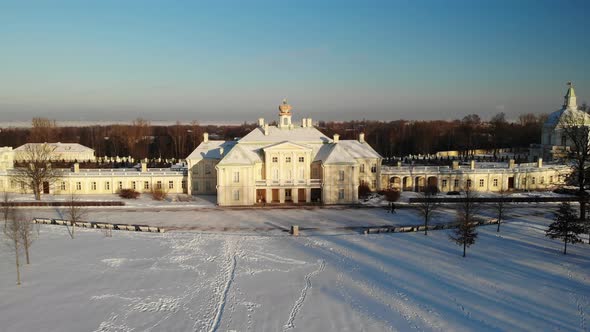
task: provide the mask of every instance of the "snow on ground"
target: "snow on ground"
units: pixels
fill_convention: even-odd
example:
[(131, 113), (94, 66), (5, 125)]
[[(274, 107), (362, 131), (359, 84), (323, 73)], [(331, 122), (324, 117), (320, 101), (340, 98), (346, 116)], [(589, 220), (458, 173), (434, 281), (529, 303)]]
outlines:
[(448, 241), (448, 231), (432, 231), (428, 237), (420, 233), (376, 234), (371, 235), (307, 232), (297, 239), (279, 231), (260, 233), (231, 233), (171, 232), (160, 234), (113, 231), (111, 238), (104, 237), (100, 230), (81, 229), (74, 240), (69, 239), (65, 227), (41, 225), (40, 238), (33, 244), (32, 265), (23, 267), (23, 285), (18, 289), (14, 283), (13, 256), (6, 250), (0, 251), (0, 330), (5, 331), (366, 331), (538, 331), (542, 330), (589, 331), (590, 325), (586, 318), (590, 309), (590, 246), (586, 244), (571, 245), (568, 256), (561, 255), (562, 243), (544, 237), (544, 229), (550, 221), (549, 212), (521, 209), (519, 217), (504, 225), (501, 234), (496, 233), (495, 226), (481, 226), (478, 242), (468, 250), (468, 258), (461, 258), (461, 248)]

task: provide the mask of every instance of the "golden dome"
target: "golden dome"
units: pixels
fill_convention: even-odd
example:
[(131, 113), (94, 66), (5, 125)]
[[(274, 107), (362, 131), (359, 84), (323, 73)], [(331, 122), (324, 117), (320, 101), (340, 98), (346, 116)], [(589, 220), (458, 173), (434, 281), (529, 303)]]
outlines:
[(281, 105), (279, 105), (280, 116), (281, 115), (286, 115), (291, 114), (291, 112), (292, 106), (288, 104), (286, 99), (284, 99)]

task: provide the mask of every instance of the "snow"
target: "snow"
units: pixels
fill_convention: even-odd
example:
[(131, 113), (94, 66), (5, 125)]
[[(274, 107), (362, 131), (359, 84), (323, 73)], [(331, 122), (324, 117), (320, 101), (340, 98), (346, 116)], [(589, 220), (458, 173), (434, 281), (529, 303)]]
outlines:
[[(63, 226), (42, 225), (39, 238), (32, 246), (32, 264), (22, 268), (23, 284), (17, 289), (14, 280), (13, 256), (6, 250), (0, 251), (0, 319), (2, 331), (383, 331), (407, 330), (440, 331), (536, 331), (541, 330), (586, 331), (590, 329), (586, 316), (590, 309), (589, 244), (579, 244), (569, 247), (567, 256), (561, 255), (562, 243), (545, 237), (544, 230), (551, 221), (550, 210), (519, 208), (498, 234), (493, 226), (480, 227), (478, 242), (468, 250), (466, 259), (461, 257), (461, 248), (448, 241), (448, 231), (431, 231), (427, 237), (420, 233), (405, 233), (362, 235), (354, 232), (303, 230), (300, 237), (292, 237), (281, 231), (251, 232), (169, 232), (161, 234), (113, 231), (112, 237), (104, 237), (100, 230), (80, 229), (72, 241)], [(314, 218), (335, 213), (369, 217), (390, 218), (380, 209), (344, 210), (319, 209)], [(242, 214), (244, 218), (258, 219), (261, 212), (257, 211), (216, 211), (228, 220)], [(286, 218), (297, 220), (308, 215), (306, 210), (272, 210), (279, 213), (275, 219)], [(410, 220), (412, 211), (403, 211)]]

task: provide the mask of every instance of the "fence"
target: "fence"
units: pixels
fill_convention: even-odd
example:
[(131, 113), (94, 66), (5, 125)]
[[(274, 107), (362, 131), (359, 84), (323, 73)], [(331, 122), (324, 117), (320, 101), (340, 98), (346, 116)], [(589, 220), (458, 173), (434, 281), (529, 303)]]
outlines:
[[(517, 203), (536, 203), (559, 202), (576, 202), (580, 201), (581, 197), (573, 196), (568, 196), (564, 197), (474, 197), (469, 199), (470, 201), (480, 203), (494, 203), (498, 202)], [(427, 198), (419, 197), (417, 198), (410, 198), (409, 201), (411, 203), (421, 203), (427, 201), (442, 203), (456, 203), (465, 202), (466, 199), (462, 197), (435, 197)]]
[(60, 206), (113, 206), (124, 206), (126, 202), (120, 201), (81, 201), (67, 202), (65, 201), (61, 202), (51, 201), (53, 202), (33, 201), (29, 201), (27, 202), (0, 202), (0, 206), (26, 207), (40, 207), (47, 206), (51, 207)]
[[(453, 229), (458, 227), (459, 223), (441, 223), (439, 224), (428, 225), (427, 228), (423, 225), (389, 226), (367, 227), (363, 229), (363, 234), (386, 233), (397, 233), (416, 232), (420, 232), (426, 230), (434, 230)], [(489, 225), (498, 223), (497, 219), (489, 219), (477, 222), (477, 226)]]
[[(75, 225), (77, 227), (102, 229), (121, 230), (143, 232), (148, 232), (163, 233), (165, 230), (162, 228), (153, 226), (141, 225), (116, 224), (100, 222), (76, 222)], [(31, 222), (38, 224), (48, 224), (55, 225), (72, 226), (72, 222), (68, 220), (59, 219), (41, 218), (33, 218)]]

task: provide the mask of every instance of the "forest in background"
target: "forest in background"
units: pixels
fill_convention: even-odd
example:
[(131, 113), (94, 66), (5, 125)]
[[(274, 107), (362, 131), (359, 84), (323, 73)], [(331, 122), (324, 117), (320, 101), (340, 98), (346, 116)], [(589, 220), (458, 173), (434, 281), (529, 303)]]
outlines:
[[(527, 147), (533, 143), (540, 143), (542, 125), (547, 118), (545, 114), (537, 115), (531, 113), (520, 115), (517, 121), (510, 122), (506, 120), (504, 113), (498, 113), (488, 121), (484, 121), (475, 113), (453, 121), (434, 120), (430, 121), (417, 121), (399, 120), (386, 122), (364, 120), (340, 122), (319, 121), (313, 125), (329, 137), (336, 133), (340, 134), (341, 139), (357, 139), (361, 132), (366, 133), (366, 141), (385, 158), (403, 157), (412, 154), (431, 154), (438, 151), (504, 148)], [(205, 131), (209, 134), (210, 139), (233, 140), (242, 137), (256, 127), (256, 123), (245, 123), (241, 125), (201, 125), (195, 121), (189, 124), (178, 123), (169, 126), (153, 125), (146, 119), (137, 119), (127, 125), (119, 124), (115, 125), (75, 127), (58, 126), (55, 120), (40, 118), (33, 118), (30, 128), (3, 128), (0, 132), (0, 146), (10, 146), (14, 148), (29, 142), (49, 142), (78, 143), (93, 148), (97, 157), (108, 156), (130, 156), (134, 158), (169, 158), (182, 159), (189, 155), (201, 142)]]

